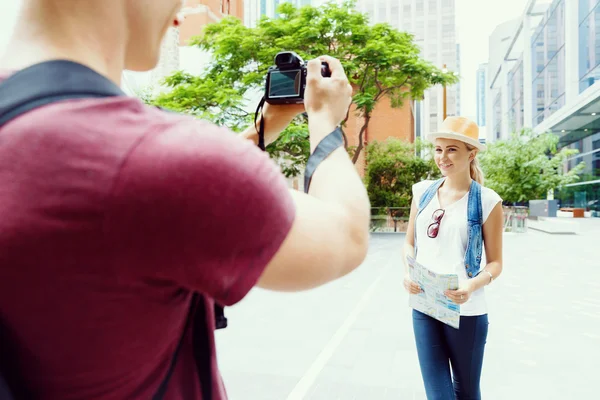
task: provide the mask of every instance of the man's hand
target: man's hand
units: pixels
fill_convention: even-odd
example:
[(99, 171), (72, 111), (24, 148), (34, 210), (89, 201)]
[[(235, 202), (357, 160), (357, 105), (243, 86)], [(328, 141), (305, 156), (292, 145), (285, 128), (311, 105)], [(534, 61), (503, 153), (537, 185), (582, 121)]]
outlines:
[[(305, 105), (309, 119), (309, 128), (311, 143), (311, 151), (315, 148), (321, 140), (333, 131), (344, 119), (352, 102), (352, 87), (349, 82), (341, 62), (337, 59), (327, 56), (323, 56), (308, 62), (307, 83), (305, 94)], [(321, 71), (322, 62), (326, 62), (331, 70), (331, 78), (322, 77)]]
[(297, 116), (305, 112), (304, 104), (272, 105), (265, 102), (263, 109), (263, 117), (265, 120), (265, 139), (266, 143), (270, 143), (276, 140), (282, 132), (293, 120)]
[(272, 105), (265, 102), (263, 107), (262, 114), (257, 121), (255, 126), (252, 125), (245, 130), (240, 136), (252, 141), (256, 144), (258, 144), (258, 131), (260, 127), (260, 121), (262, 117), (264, 119), (265, 137), (265, 145), (268, 145), (278, 139), (278, 138), (281, 133), (293, 120), (296, 117), (305, 111), (304, 104), (276, 105)]

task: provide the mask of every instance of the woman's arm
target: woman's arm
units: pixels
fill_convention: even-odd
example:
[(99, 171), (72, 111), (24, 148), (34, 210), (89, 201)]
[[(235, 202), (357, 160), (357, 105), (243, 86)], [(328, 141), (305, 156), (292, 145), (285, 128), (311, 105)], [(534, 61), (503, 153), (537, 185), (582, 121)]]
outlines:
[(474, 278), (470, 280), (473, 291), (480, 289), (491, 282), (491, 277), (486, 271), (492, 274), (494, 280), (498, 278), (502, 271), (503, 263), (502, 253), (503, 239), (503, 229), (504, 221), (502, 204), (498, 203), (494, 208), (483, 226), (483, 235), (487, 264), (483, 270)]
[(404, 244), (402, 252), (403, 257), (402, 257), (405, 268), (405, 275), (403, 283), (406, 290), (411, 294), (417, 294), (421, 292), (421, 289), (419, 285), (411, 280), (409, 274), (409, 266), (407, 260), (407, 256), (414, 257), (415, 252), (414, 243), (414, 228), (417, 211), (416, 201), (412, 201), (411, 208), (408, 226)]
[(417, 208), (415, 200), (413, 199), (411, 206), (410, 214), (407, 229), (405, 240), (402, 252), (402, 257), (405, 267), (405, 272), (408, 273), (408, 267), (407, 256), (414, 257), (415, 253), (414, 242), (414, 230), (415, 220), (417, 212)]
[(502, 273), (502, 255), (503, 213), (502, 204), (498, 203), (492, 211), (483, 226), (483, 236), (486, 253), (487, 265), (477, 276), (462, 283), (458, 290), (449, 290), (445, 291), (445, 295), (457, 304), (463, 304), (468, 301), (472, 293), (487, 285), (491, 282), (491, 278), (487, 271), (492, 274), (494, 280)]

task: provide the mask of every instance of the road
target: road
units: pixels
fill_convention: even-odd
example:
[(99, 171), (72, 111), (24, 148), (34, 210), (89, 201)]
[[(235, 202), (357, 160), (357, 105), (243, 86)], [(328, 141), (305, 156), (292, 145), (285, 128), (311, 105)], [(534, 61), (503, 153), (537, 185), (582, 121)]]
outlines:
[[(369, 254), (363, 266), (342, 280), (308, 292), (293, 294), (285, 294), (254, 290), (239, 304), (227, 310), (230, 326), (217, 334), (219, 362), (231, 400), (347, 400), (426, 399), (418, 366), (407, 296), (401, 285), (402, 273), (399, 251), (405, 235), (373, 235)], [(590, 229), (579, 235), (550, 235), (533, 231), (523, 234), (506, 234), (504, 238), (505, 273), (487, 289), (490, 325), (482, 381), (482, 398), (494, 400), (537, 399), (598, 399), (597, 387), (600, 370), (600, 229)]]

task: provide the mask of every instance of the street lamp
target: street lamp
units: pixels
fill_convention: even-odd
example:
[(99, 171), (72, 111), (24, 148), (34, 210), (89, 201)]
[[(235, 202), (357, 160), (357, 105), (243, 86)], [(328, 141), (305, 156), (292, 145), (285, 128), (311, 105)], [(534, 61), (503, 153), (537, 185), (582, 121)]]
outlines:
[[(443, 122), (447, 117), (447, 95), (446, 86), (444, 82), (443, 87)], [(445, 75), (448, 71), (445, 63), (443, 66), (443, 67), (442, 71)]]

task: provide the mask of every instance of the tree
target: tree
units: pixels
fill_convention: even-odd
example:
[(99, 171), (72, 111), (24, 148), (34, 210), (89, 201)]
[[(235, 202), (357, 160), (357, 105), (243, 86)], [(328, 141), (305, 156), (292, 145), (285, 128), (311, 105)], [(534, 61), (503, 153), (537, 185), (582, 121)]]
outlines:
[[(452, 72), (445, 73), (420, 57), (420, 51), (410, 34), (398, 31), (386, 24), (369, 25), (366, 15), (356, 12), (353, 0), (339, 5), (332, 2), (318, 8), (309, 6), (298, 9), (286, 2), (278, 7), (279, 18), (273, 19), (263, 17), (256, 28), (249, 28), (233, 17), (225, 18), (218, 23), (206, 26), (202, 35), (193, 39), (190, 44), (212, 54), (212, 63), (202, 76), (194, 76), (179, 72), (168, 78), (165, 83), (173, 90), (156, 98), (156, 104), (228, 125), (235, 129), (248, 124), (253, 116), (243, 109), (249, 94), (264, 91), (264, 83), (268, 67), (273, 64), (275, 55), (281, 51), (295, 51), (306, 60), (327, 54), (340, 59), (355, 89), (354, 102), (358, 115), (365, 119), (360, 131), (358, 144), (351, 157), (355, 163), (363, 148), (363, 137), (377, 103), (386, 96), (391, 99), (392, 106), (400, 107), (406, 99), (420, 99), (427, 88), (437, 84), (454, 84), (458, 79)], [(300, 118), (290, 133), (285, 132), (282, 139), (270, 149), (273, 156), (287, 158), (298, 169), (307, 159), (309, 153), (298, 149), (307, 149), (307, 134), (300, 135), (297, 129), (306, 128), (306, 119)]]
[(559, 137), (551, 133), (537, 135), (531, 130), (525, 129), (512, 135), (509, 139), (490, 144), (486, 152), (482, 153), (481, 158), (482, 168), (484, 172), (487, 186), (493, 189), (508, 203), (520, 203), (530, 200), (545, 198), (549, 190), (553, 190), (577, 181), (585, 165), (581, 163), (565, 173), (563, 166), (567, 159), (579, 153), (576, 149), (562, 148), (559, 152), (558, 147)]
[(408, 219), (412, 198), (412, 185), (425, 179), (434, 179), (440, 176), (439, 170), (435, 164), (432, 157), (416, 157), (416, 147), (422, 146), (424, 151), (428, 151), (431, 147), (420, 143), (415, 146), (399, 139), (390, 138), (384, 142), (374, 141), (368, 145), (366, 154), (367, 164), (365, 175), (365, 182), (371, 203), (376, 215), (388, 215), (394, 220), (395, 230), (399, 220)]

